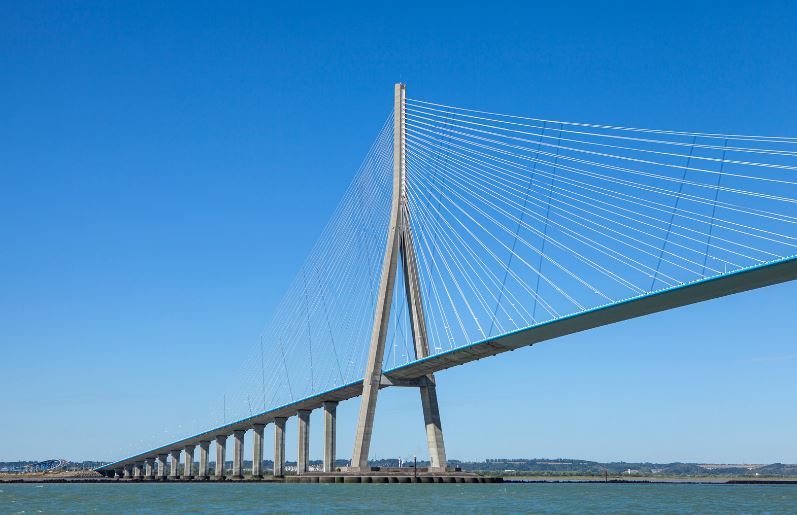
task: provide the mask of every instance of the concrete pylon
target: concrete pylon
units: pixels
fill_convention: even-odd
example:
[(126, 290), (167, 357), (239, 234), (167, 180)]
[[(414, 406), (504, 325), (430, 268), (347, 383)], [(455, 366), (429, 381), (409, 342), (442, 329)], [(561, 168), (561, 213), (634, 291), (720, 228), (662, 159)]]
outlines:
[(169, 479), (178, 479), (179, 475), (180, 456), (181, 452), (180, 450), (171, 450), (169, 453), (170, 462)]
[(337, 401), (323, 401), (324, 426), (323, 472), (332, 472), (335, 470), (336, 450), (336, 410), (338, 403)]
[(244, 438), (245, 430), (235, 430), (233, 433), (233, 456), (232, 479), (243, 479), (243, 466), (244, 444)]
[[(406, 296), (417, 360), (429, 355), (425, 321), (407, 198), (405, 109), (406, 89), (404, 84), (396, 84), (394, 91), (394, 143), (393, 184), (390, 221), (375, 312), (368, 360), (363, 383), (363, 390), (352, 458), (352, 468), (364, 469), (368, 468), (368, 456), (378, 394), (381, 384), (385, 342), (387, 334), (399, 255), (402, 259)], [(430, 373), (420, 387), (430, 460), (433, 468), (443, 470), (447, 465), (434, 378)]]
[(287, 418), (283, 417), (278, 417), (274, 418), (275, 426), (274, 438), (275, 436), (274, 447), (273, 474), (276, 477), (283, 476), (285, 471), (285, 429)]
[(215, 440), (216, 442), (216, 457), (215, 478), (218, 480), (224, 480), (224, 471), (226, 455), (226, 447), (227, 435), (217, 435)]
[(143, 466), (143, 462), (135, 462), (133, 465), (133, 479), (138, 480), (140, 480), (142, 476), (143, 470), (142, 472)]
[(193, 477), (194, 453), (196, 445), (188, 445), (184, 447), (185, 456), (185, 460), (183, 470), (182, 479), (192, 479)]
[(200, 451), (199, 456), (199, 460), (198, 479), (205, 480), (209, 478), (209, 449), (211, 441), (201, 441), (199, 445)]
[(252, 466), (252, 478), (261, 478), (263, 475), (262, 465), (263, 461), (263, 449), (264, 429), (267, 424), (253, 424), (253, 437), (252, 441), (253, 445)]

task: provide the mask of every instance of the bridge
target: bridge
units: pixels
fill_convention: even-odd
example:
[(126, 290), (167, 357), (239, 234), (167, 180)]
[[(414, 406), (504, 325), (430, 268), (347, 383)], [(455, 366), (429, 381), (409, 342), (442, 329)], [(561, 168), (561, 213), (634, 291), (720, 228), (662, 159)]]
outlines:
[[(238, 419), (97, 468), (103, 475), (139, 479), (244, 478), (244, 435), (251, 430), (251, 478), (263, 478), (264, 429), (274, 423), (273, 476), (285, 475), (286, 420), (298, 417), (298, 474), (309, 474), (309, 423), (312, 410), (324, 411), (323, 470), (336, 472), (336, 409), (339, 402), (361, 398), (350, 472), (366, 472), (379, 391), (390, 386), (419, 389), (432, 472), (447, 470), (443, 428), (437, 400), (438, 372), (498, 354), (629, 319), (797, 279), (797, 180), (797, 138), (676, 131), (550, 120), (485, 111), (408, 98), (404, 84), (396, 84), (392, 110), (341, 201), (245, 363), (237, 405), (245, 410)], [(232, 470), (209, 466), (212, 446), (216, 465), (226, 462), (228, 438), (232, 437)]]

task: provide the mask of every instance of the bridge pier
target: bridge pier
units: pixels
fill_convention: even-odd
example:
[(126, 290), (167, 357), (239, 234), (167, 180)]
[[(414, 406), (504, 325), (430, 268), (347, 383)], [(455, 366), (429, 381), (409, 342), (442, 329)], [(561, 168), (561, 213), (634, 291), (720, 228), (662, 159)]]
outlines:
[(197, 479), (205, 480), (209, 479), (209, 448), (212, 441), (206, 440), (208, 441), (201, 441), (199, 445), (200, 450), (199, 457), (199, 467)]
[(179, 474), (180, 456), (181, 450), (172, 450), (169, 452), (170, 466), (169, 475), (169, 479), (175, 480), (179, 478)]
[(134, 480), (140, 480), (142, 475), (143, 462), (135, 462), (133, 465), (133, 471), (132, 476)]
[(263, 449), (264, 429), (267, 424), (253, 424), (253, 442), (252, 465), (252, 478), (262, 478), (263, 474), (262, 468), (263, 458)]
[(332, 472), (335, 470), (336, 450), (336, 410), (338, 403), (337, 401), (323, 401), (324, 425), (324, 444), (323, 467), (323, 472)]
[(167, 454), (158, 454), (156, 458), (157, 468), (157, 479), (164, 480), (166, 479), (167, 474), (166, 470), (166, 466)]
[(215, 440), (216, 442), (216, 455), (215, 478), (218, 480), (224, 480), (224, 470), (226, 455), (226, 447), (227, 435), (217, 435)]
[(244, 438), (245, 430), (235, 430), (233, 433), (233, 456), (232, 479), (243, 479), (243, 466)]
[(185, 460), (184, 464), (183, 469), (182, 479), (193, 479), (193, 471), (194, 457), (195, 445), (189, 445), (184, 447), (185, 456)]
[(274, 419), (275, 425), (275, 432), (273, 470), (273, 475), (276, 477), (284, 476), (285, 468), (285, 427), (287, 418), (283, 417), (277, 417)]
[(297, 474), (304, 474), (308, 472), (309, 452), (309, 427), (311, 410), (300, 410), (297, 412), (298, 418), (298, 441), (297, 464)]
[(146, 458), (144, 461), (145, 479), (150, 480), (154, 480), (154, 458)]
[(132, 477), (132, 466), (130, 465), (126, 465), (123, 469), (123, 477), (126, 479), (131, 479)]

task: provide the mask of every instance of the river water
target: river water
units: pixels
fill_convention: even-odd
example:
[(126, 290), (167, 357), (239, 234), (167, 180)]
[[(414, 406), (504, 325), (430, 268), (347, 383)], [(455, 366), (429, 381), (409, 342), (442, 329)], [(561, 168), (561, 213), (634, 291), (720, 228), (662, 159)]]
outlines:
[(0, 484), (0, 513), (181, 513), (261, 513), (272, 512), (295, 513), (354, 513), (363, 512), (427, 513), (433, 511), (448, 513), (648, 513), (797, 513), (797, 485), (618, 484), (361, 484), (171, 483), (59, 484)]

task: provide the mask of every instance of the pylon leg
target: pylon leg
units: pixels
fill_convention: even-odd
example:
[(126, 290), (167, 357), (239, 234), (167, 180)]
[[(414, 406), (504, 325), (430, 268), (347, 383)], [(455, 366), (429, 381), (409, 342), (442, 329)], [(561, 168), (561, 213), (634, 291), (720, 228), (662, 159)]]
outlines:
[(420, 393), (423, 410), (430, 464), (433, 469), (444, 469), (447, 463), (437, 396), (436, 387), (433, 383), (420, 387)]
[(374, 420), (376, 404), (381, 381), (385, 341), (387, 333), (398, 259), (401, 221), (401, 188), (404, 177), (402, 140), (403, 136), (403, 105), (405, 92), (403, 84), (397, 84), (394, 91), (394, 156), (393, 191), (390, 222), (375, 312), (368, 360), (363, 383), (363, 389), (352, 457), (352, 467), (364, 469), (368, 466), (368, 455)]
[[(404, 276), (406, 295), (413, 339), (415, 346), (416, 360), (429, 356), (429, 347), (418, 274), (417, 263), (411, 227), (409, 210), (404, 205), (403, 216), (404, 225), (400, 245)], [(432, 468), (440, 470), (445, 469), (447, 463), (434, 375), (430, 374), (425, 386), (421, 386), (420, 390), (430, 463)]]

